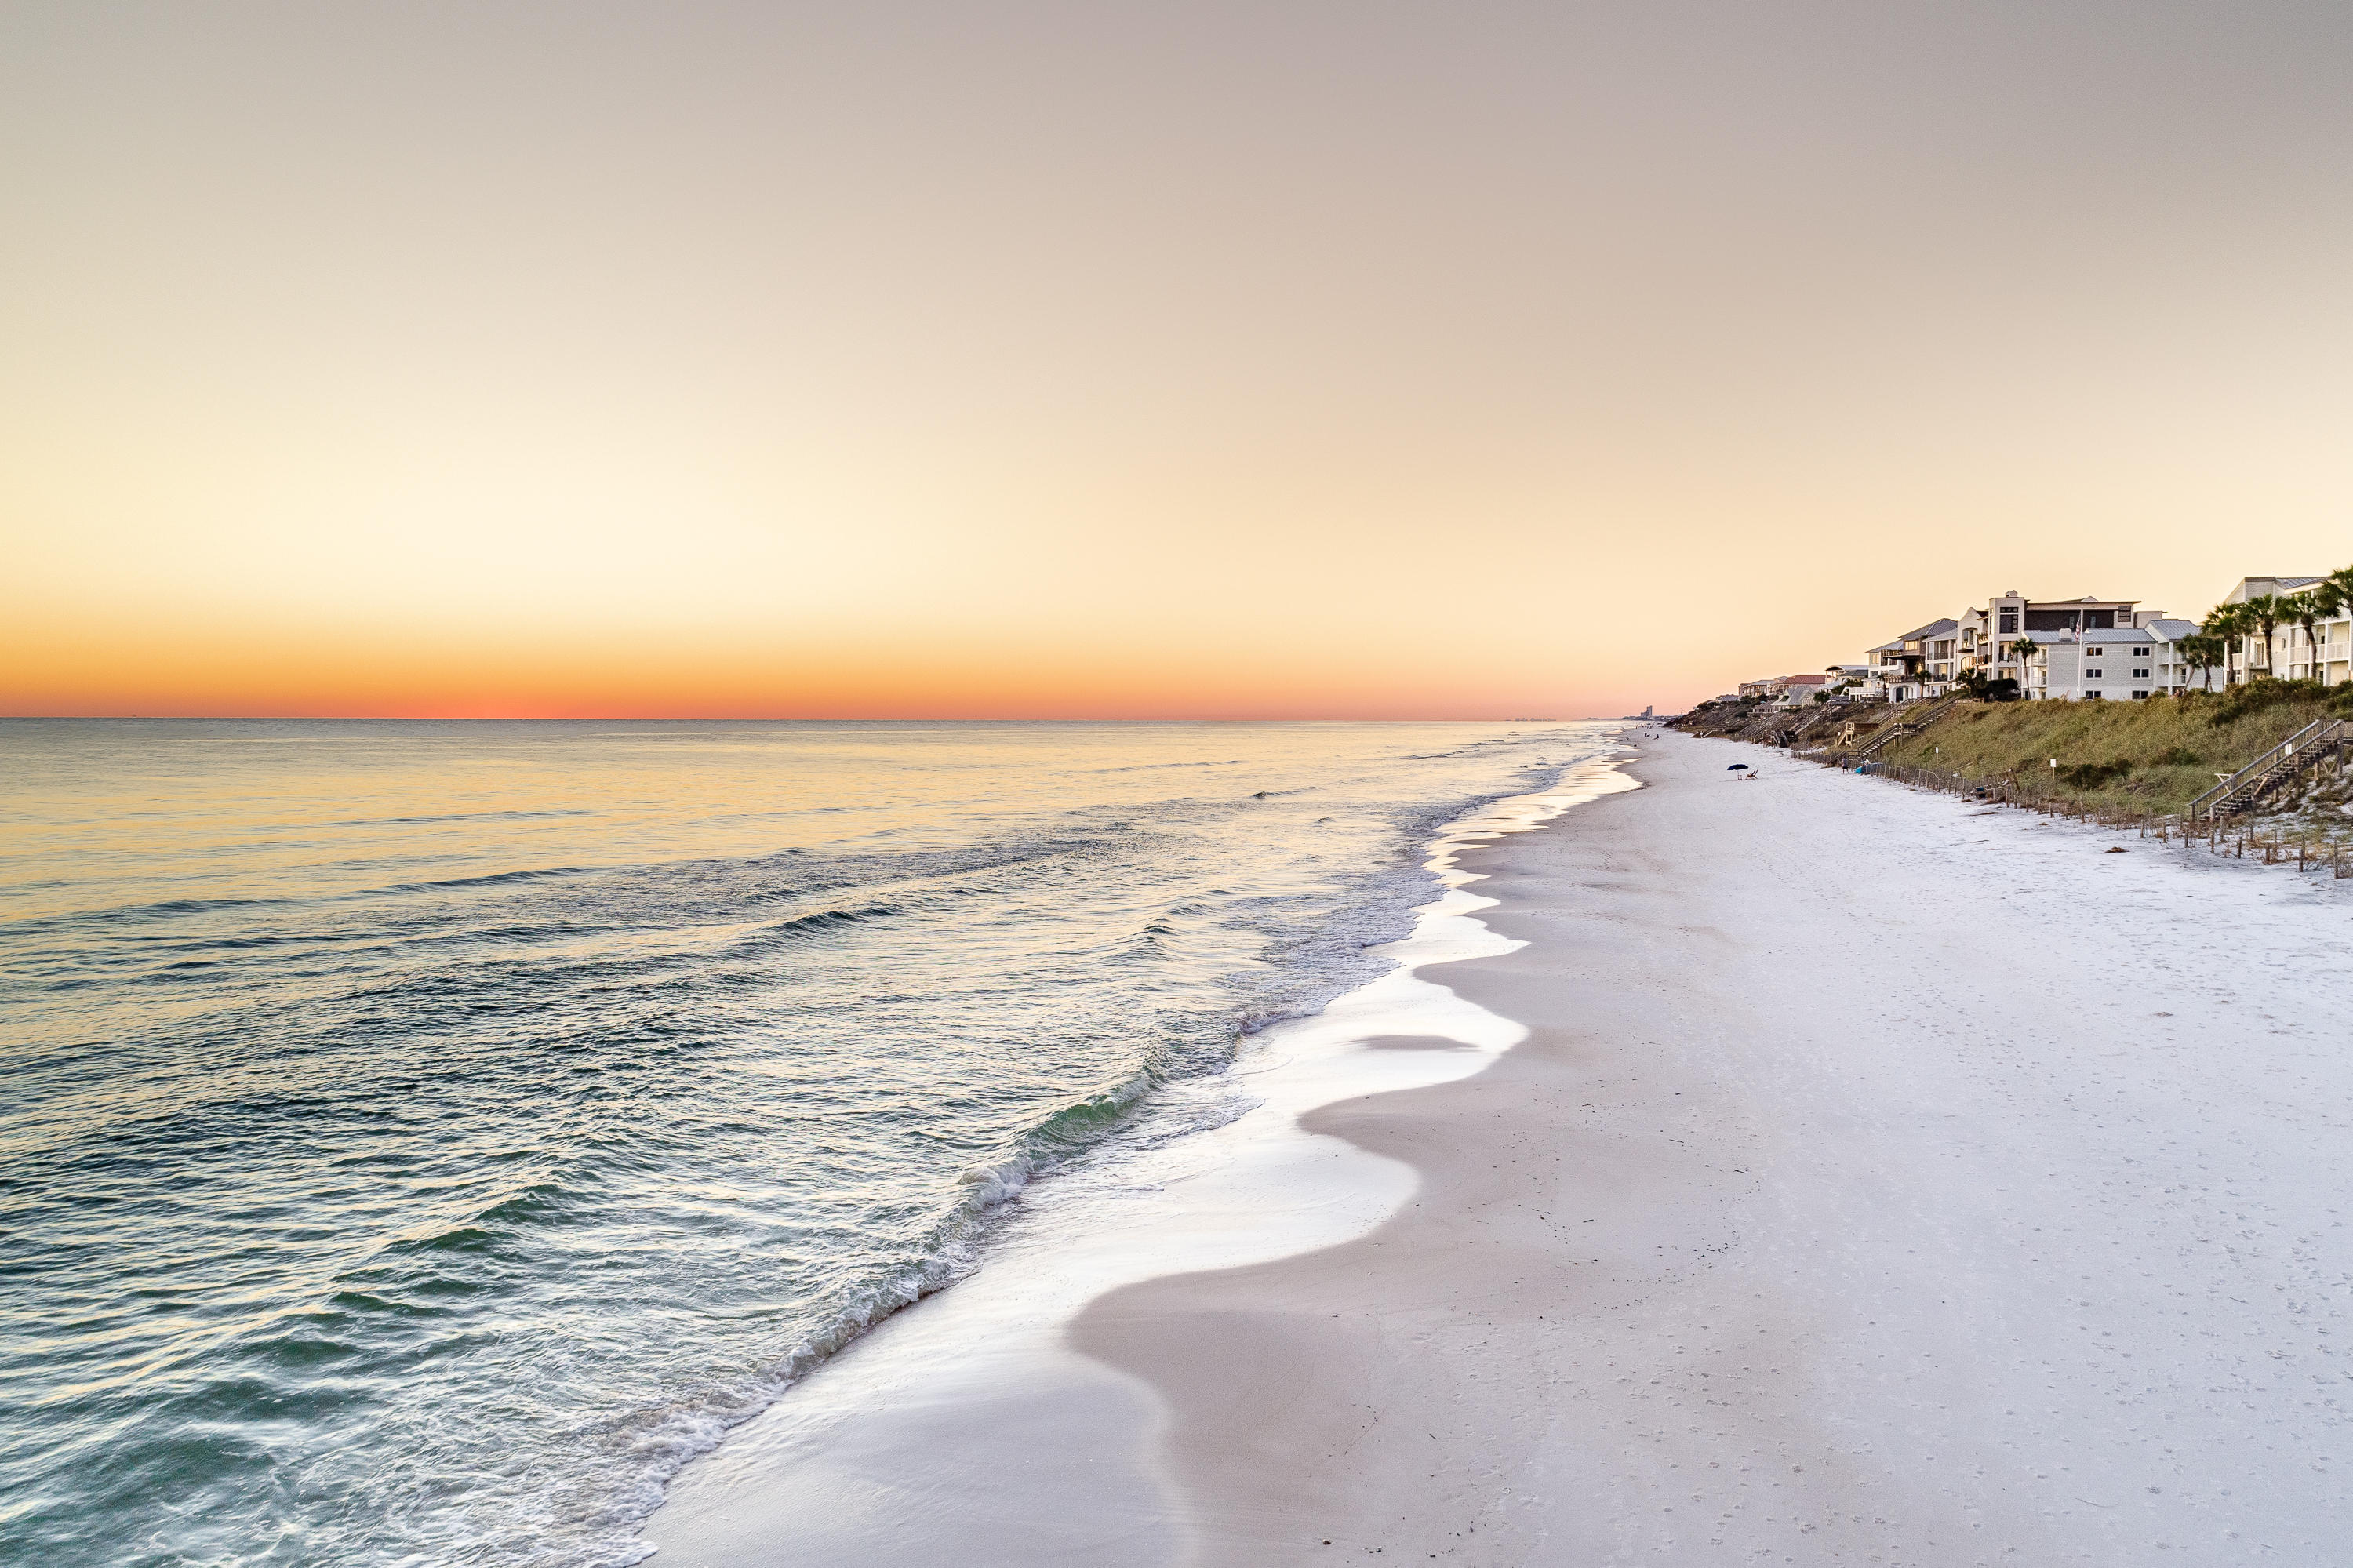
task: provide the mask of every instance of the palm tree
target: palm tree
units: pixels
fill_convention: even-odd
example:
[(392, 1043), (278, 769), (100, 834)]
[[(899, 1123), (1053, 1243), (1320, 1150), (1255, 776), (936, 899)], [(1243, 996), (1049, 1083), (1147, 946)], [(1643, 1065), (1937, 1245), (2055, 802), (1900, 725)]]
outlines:
[(2326, 580), (2287, 598), (2293, 620), (2304, 630), (2307, 652), (2307, 671), (2309, 678), (2318, 681), (2320, 673), (2316, 630), (2316, 623), (2335, 614), (2337, 607), (2328, 598), (2329, 583)]
[(2348, 573), (2341, 571), (2324, 578), (2299, 596), (2307, 612), (2299, 617), (2306, 630), (2310, 676), (2327, 684), (2327, 666), (2321, 658), (2314, 622), (2332, 620), (2344, 614), (2349, 606), (2353, 606), (2353, 587), (2343, 580)]
[(2260, 630), (2263, 651), (2264, 673), (2267, 679), (2276, 675), (2273, 666), (2273, 641), (2277, 626), (2292, 614), (2292, 607), (2283, 596), (2266, 594), (2251, 598), (2243, 602), (2242, 611), (2245, 618)]
[(2010, 644), (2010, 653), (2018, 664), (2020, 694), (2021, 697), (2026, 696), (2027, 680), (2030, 662), (2038, 650), (2039, 645), (2027, 638), (2021, 636)]
[(2353, 566), (2348, 566), (2337, 569), (2323, 580), (2336, 590), (2341, 603), (2353, 606)]
[(2205, 679), (2205, 690), (2214, 690), (2214, 671), (2221, 668), (2223, 685), (2231, 685), (2231, 643), (2209, 631), (2200, 631), (2197, 640), (2203, 656), (2197, 672)]
[(2217, 605), (2200, 623), (2201, 634), (2213, 639), (2221, 646), (2225, 687), (2235, 683), (2234, 660), (2241, 629), (2241, 607), (2235, 604)]
[(2229, 648), (2223, 638), (2205, 631), (2200, 631), (2183, 638), (2176, 646), (2179, 659), (2200, 673), (2201, 688), (2212, 691), (2211, 673), (2216, 667), (2227, 663)]

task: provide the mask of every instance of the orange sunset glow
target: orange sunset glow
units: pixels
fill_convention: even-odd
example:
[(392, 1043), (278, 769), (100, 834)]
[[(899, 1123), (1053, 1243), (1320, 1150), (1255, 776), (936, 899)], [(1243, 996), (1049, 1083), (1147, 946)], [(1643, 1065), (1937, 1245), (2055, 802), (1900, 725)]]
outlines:
[(2239, 28), (2221, 13), (1734, 7), (919, 7), (883, 11), (229, 5), (198, 9), (18, 8), (0, 23), (0, 132), (10, 234), (0, 272), (0, 711), (15, 714), (886, 716), (1572, 716), (1681, 706), (1760, 671), (1814, 668), (1990, 592), (2123, 595), (2195, 616), (2243, 573), (2326, 570), (2346, 555), (2353, 399), (2347, 120), (2316, 57), (2330, 17)]

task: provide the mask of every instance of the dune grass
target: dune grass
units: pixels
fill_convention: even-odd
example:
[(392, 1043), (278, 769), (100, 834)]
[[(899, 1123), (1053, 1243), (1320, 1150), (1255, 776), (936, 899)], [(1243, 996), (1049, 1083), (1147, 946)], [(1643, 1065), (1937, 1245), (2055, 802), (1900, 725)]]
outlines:
[(2326, 690), (2309, 682), (2262, 682), (2219, 695), (2201, 694), (2135, 702), (2021, 702), (1998, 705), (1965, 704), (1928, 730), (1891, 744), (1880, 756), (1888, 761), (1990, 779), (2016, 777), (2035, 792), (2119, 811), (2178, 812), (2191, 799), (2317, 716), (2353, 714), (2353, 687)]

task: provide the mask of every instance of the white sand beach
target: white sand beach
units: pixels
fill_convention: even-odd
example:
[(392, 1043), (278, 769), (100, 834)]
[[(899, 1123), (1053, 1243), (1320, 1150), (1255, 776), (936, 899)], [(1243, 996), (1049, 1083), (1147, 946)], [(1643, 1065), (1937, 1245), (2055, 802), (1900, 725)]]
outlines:
[[(2346, 1487), (2353, 1203), (2353, 888), (1822, 770), (1750, 747), (1668, 735), (1640, 743), (1637, 791), (1605, 795), (1464, 858), (1490, 938), (1418, 972), (1431, 1025), (1388, 1056), (1461, 1065), (1380, 1092), (1297, 1098), (1293, 1151), (1223, 1186), (1206, 1166), (1134, 1196), (1135, 1238), (1216, 1197), (1228, 1262), (1144, 1242), (1091, 1277), (1012, 1245), (975, 1279), (895, 1319), (684, 1476), (649, 1531), (667, 1563), (1071, 1562), (1239, 1564), (1387, 1560), (1510, 1563), (2333, 1563), (2353, 1560)], [(1379, 1060), (1398, 1028), (1324, 1024), (1328, 1083)], [(959, 1344), (957, 1393), (923, 1368)]]

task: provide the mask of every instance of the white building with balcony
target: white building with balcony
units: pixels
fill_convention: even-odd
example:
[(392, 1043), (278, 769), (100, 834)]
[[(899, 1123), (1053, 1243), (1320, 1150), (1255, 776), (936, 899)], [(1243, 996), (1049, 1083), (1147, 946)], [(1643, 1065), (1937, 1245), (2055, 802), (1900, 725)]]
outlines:
[(1888, 699), (1898, 702), (1943, 694), (1955, 677), (1956, 644), (1960, 623), (1947, 617), (1922, 626), (1868, 651), (1866, 662)]
[[(2109, 676), (2106, 642), (2096, 640), (2112, 633), (2139, 634), (2163, 612), (2138, 610), (2137, 601), (2085, 598), (2059, 601), (2031, 600), (2014, 590), (1990, 599), (1985, 607), (1925, 625), (1869, 651), (1867, 657), (1873, 677), (1893, 701), (1942, 695), (1971, 670), (1980, 672), (1989, 680), (2016, 679), (2023, 697), (2126, 696), (2145, 686), (2144, 695), (2172, 687), (2170, 653), (2173, 636), (2135, 635), (2112, 640), (2119, 646), (2146, 647), (2150, 656), (2123, 662), (2124, 671), (2147, 669), (2147, 677)], [(2021, 660), (2021, 652), (2064, 639), (2078, 652), (2063, 655), (2056, 669), (2040, 656)], [(2086, 645), (2103, 650), (2097, 659), (2085, 662), (2076, 655)]]
[(2031, 700), (2139, 700), (2166, 693), (2158, 640), (2147, 630), (2112, 629), (2079, 634), (2070, 631), (2032, 636), (2035, 656), (2026, 661), (2028, 674), (2021, 694)]
[(2137, 627), (2160, 612), (2138, 612), (2137, 601), (2104, 599), (2092, 596), (2063, 601), (2032, 601), (2014, 590), (1990, 598), (1986, 607), (1965, 611), (1957, 621), (1956, 673), (1980, 669), (1989, 680), (2017, 679), (2021, 695), (2032, 696), (2035, 681), (2021, 662), (2021, 649), (2062, 633), (2077, 636)]
[[(2309, 640), (2302, 624), (2290, 618), (2274, 627), (2268, 650), (2263, 647), (2260, 632), (2242, 641), (2239, 675), (2242, 681), (2259, 672), (2285, 678), (2315, 680), (2332, 686), (2353, 680), (2353, 614), (2342, 609), (2316, 622)], [(2290, 599), (2327, 580), (2318, 577), (2258, 577), (2243, 578), (2221, 601), (2224, 604), (2242, 603), (2267, 596)]]

